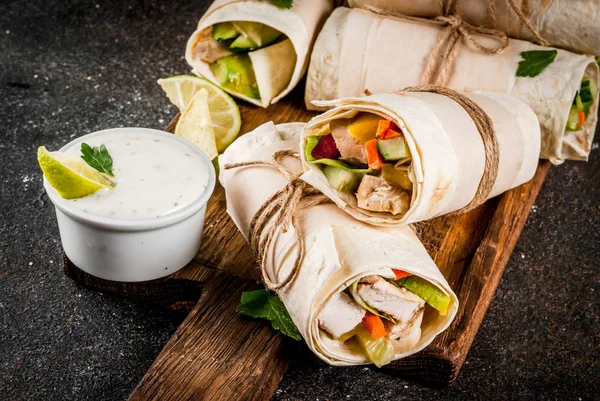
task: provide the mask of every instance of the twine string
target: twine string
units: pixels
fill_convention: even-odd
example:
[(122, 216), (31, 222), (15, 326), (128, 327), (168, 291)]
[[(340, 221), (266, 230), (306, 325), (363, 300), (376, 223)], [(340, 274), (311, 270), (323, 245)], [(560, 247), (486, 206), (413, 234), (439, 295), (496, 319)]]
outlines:
[[(460, 42), (464, 42), (471, 49), (491, 55), (501, 53), (509, 46), (508, 36), (500, 30), (472, 25), (464, 21), (456, 12), (458, 8), (456, 0), (450, 0), (444, 8), (445, 12), (450, 14), (439, 16), (431, 21), (442, 28), (438, 42), (430, 54), (421, 78), (421, 84), (445, 85), (447, 81), (459, 47), (457, 46)], [(367, 5), (361, 8), (383, 16), (398, 18), (414, 21), (422, 21), (422, 19), (384, 10), (378, 7)], [(496, 43), (491, 45), (487, 45), (474, 35), (480, 34), (494, 39)]]
[[(249, 243), (257, 258), (261, 271), (262, 280), (268, 289), (273, 291), (281, 289), (294, 281), (298, 273), (305, 254), (305, 243), (298, 220), (299, 212), (309, 207), (331, 202), (325, 195), (300, 179), (300, 175), (289, 171), (282, 162), (287, 157), (299, 159), (298, 152), (290, 150), (283, 150), (274, 153), (270, 161), (249, 161), (224, 165), (225, 170), (254, 166), (264, 166), (274, 168), (280, 172), (288, 181), (285, 187), (276, 192), (266, 200), (252, 218), (249, 229)], [(266, 261), (270, 247), (278, 233), (286, 233), (290, 228), (294, 229), (298, 251), (290, 273), (280, 281), (274, 281), (266, 269)]]
[(473, 209), (485, 202), (489, 196), (497, 177), (499, 165), (499, 146), (492, 120), (489, 116), (480, 106), (464, 95), (446, 87), (430, 85), (422, 85), (404, 89), (399, 92), (425, 92), (443, 95), (453, 100), (461, 106), (469, 115), (476, 126), (484, 145), (485, 163), (483, 174), (473, 199), (464, 207), (455, 213), (464, 213)]

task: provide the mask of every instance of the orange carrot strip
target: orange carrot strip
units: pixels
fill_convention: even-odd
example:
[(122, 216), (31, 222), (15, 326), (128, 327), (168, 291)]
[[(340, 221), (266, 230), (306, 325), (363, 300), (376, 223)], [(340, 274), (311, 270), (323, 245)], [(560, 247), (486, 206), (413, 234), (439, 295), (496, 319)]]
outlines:
[(390, 128), (386, 133), (384, 138), (381, 139), (390, 139), (402, 136), (402, 133), (393, 129)]
[(383, 157), (380, 154), (377, 147), (377, 139), (373, 139), (366, 142), (365, 147), (367, 155), (367, 159), (369, 168), (375, 170), (381, 170), (384, 163)]
[(392, 269), (392, 270), (395, 275), (395, 280), (398, 280), (405, 277), (411, 276), (411, 273), (406, 272), (398, 269)]
[(362, 320), (363, 324), (370, 334), (373, 339), (377, 339), (382, 338), (386, 336), (386, 332), (384, 324), (380, 317), (366, 310), (366, 313)]
[(392, 123), (391, 121), (385, 120), (381, 119), (383, 120), (379, 120), (377, 129), (376, 134), (376, 138), (381, 139), (385, 139), (387, 132), (390, 128)]
[(584, 112), (583, 111), (579, 111), (578, 114), (579, 120), (579, 124), (581, 127), (585, 123), (586, 117)]

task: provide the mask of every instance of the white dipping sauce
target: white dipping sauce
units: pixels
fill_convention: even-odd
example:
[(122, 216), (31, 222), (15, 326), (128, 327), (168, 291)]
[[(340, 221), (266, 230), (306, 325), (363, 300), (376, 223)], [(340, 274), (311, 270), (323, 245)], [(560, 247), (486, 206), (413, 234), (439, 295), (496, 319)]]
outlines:
[(86, 139), (75, 141), (63, 152), (79, 156), (82, 141), (95, 148), (104, 144), (113, 160), (113, 180), (117, 185), (112, 189), (102, 189), (92, 194), (82, 198), (67, 200), (71, 206), (87, 213), (103, 217), (118, 219), (149, 219), (168, 215), (186, 207), (199, 198), (206, 189), (209, 177), (209, 173), (200, 156), (187, 145), (176, 138), (170, 138), (156, 133), (132, 131), (100, 134)]

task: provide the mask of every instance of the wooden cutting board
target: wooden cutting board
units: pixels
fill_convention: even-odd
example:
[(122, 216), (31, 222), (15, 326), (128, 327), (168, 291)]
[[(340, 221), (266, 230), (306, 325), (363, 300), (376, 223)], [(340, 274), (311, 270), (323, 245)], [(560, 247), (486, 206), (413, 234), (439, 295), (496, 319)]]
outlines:
[[(289, 349), (305, 345), (293, 345), (272, 329), (268, 322), (241, 317), (235, 311), (242, 292), (258, 288), (260, 275), (250, 249), (226, 212), (224, 189), (218, 185), (207, 207), (206, 223), (202, 246), (194, 260), (185, 268), (164, 279), (141, 283), (115, 283), (93, 277), (81, 271), (65, 258), (64, 271), (72, 278), (87, 287), (150, 303), (190, 312), (131, 395), (129, 400), (226, 400), (241, 399), (266, 400), (271, 398), (290, 362)], [(550, 166), (549, 162), (541, 160), (534, 178), (528, 183), (487, 202), (469, 213), (438, 218), (420, 225), (419, 234), (428, 251), (458, 296), (461, 305), (453, 324), (422, 352), (388, 365), (387, 369), (400, 375), (435, 384), (446, 384), (455, 380), (463, 364), (507, 263)], [(276, 123), (309, 120), (314, 114), (303, 109), (303, 88), (299, 87), (283, 101), (265, 110), (245, 104), (240, 105), (243, 122), (242, 132), (248, 132), (265, 122), (272, 120)]]

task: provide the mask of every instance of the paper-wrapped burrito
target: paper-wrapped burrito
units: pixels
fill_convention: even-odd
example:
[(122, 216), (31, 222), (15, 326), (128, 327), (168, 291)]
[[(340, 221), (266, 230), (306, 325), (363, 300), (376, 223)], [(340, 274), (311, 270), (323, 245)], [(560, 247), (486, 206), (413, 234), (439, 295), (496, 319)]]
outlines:
[[(312, 119), (303, 129), (301, 146), (305, 173), (301, 178), (322, 192), (356, 219), (375, 225), (403, 225), (426, 220), (467, 207), (474, 199), (484, 175), (489, 173), (483, 139), (470, 114), (456, 101), (442, 94), (415, 92), (401, 92), (375, 95), (359, 98), (349, 98), (317, 104), (334, 108)], [(481, 202), (528, 181), (533, 177), (537, 166), (540, 144), (540, 130), (536, 116), (525, 103), (508, 95), (486, 92), (465, 95), (482, 109), (491, 119), (498, 145), (497, 175), (488, 194), (481, 194)]]
[[(419, 351), (425, 347), (452, 322), (458, 307), (457, 298), (419, 240), (409, 227), (376, 227), (354, 220), (331, 202), (303, 209), (297, 213), (298, 228), (303, 240), (305, 253), (295, 277), (288, 285), (277, 291), (308, 346), (318, 357), (332, 365), (351, 365), (373, 363), (380, 366)], [(271, 166), (250, 166), (227, 169), (228, 164), (252, 161), (269, 161), (275, 152), (285, 150), (297, 150), (302, 123), (277, 125), (266, 123), (252, 132), (237, 139), (220, 158), (221, 171), (220, 180), (226, 192), (227, 211), (244, 236), (248, 239), (250, 225), (254, 215), (271, 196), (285, 187), (289, 180), (281, 172)], [(294, 266), (299, 246), (292, 227), (286, 232), (278, 231), (269, 248), (262, 267), (271, 280), (277, 282), (289, 276)], [(296, 158), (285, 158), (284, 165), (292, 174), (301, 174), (301, 162)]]
[[(559, 163), (566, 159), (587, 160), (590, 151), (597, 120), (598, 104), (598, 67), (593, 57), (578, 55), (562, 50), (554, 50), (518, 40), (510, 40), (508, 48), (500, 54), (488, 55), (461, 44), (453, 61), (447, 86), (459, 91), (481, 90), (509, 94), (522, 100), (529, 105), (538, 116), (542, 130), (541, 157)], [(418, 22), (382, 16), (359, 9), (337, 8), (327, 21), (315, 44), (307, 77), (306, 96), (307, 107), (314, 109), (312, 100), (329, 100), (352, 96), (363, 96), (366, 89), (371, 93), (388, 92), (419, 84), (430, 55), (438, 43), (442, 28), (428, 21)], [(517, 77), (517, 69), (525, 56), (530, 59), (522, 65), (535, 76)], [(484, 44), (494, 44), (493, 39), (473, 34), (473, 39)]]
[(305, 73), (308, 62), (308, 57), (317, 34), (325, 19), (332, 10), (332, 0), (295, 0), (291, 9), (281, 8), (267, 1), (251, 0), (216, 0), (202, 17), (197, 28), (188, 41), (186, 51), (186, 59), (195, 74), (205, 77), (235, 96), (256, 105), (264, 107), (276, 102), (292, 90)]
[[(528, 18), (539, 33), (550, 45), (571, 50), (579, 53), (592, 54), (596, 55), (600, 54), (600, 3), (596, 0), (576, 0), (572, 1), (556, 0), (539, 1), (525, 0), (514, 0), (515, 4), (524, 16)], [(354, 7), (372, 6), (385, 11), (418, 17), (433, 18), (442, 15), (446, 1), (432, 0), (349, 0), (349, 6)], [(495, 13), (496, 27), (512, 37), (535, 42), (535, 35), (528, 29), (510, 6), (508, 0), (491, 0)], [(466, 21), (474, 25), (481, 25), (494, 27), (490, 13), (490, 1), (476, 0), (460, 0), (459, 5), (460, 13)]]

